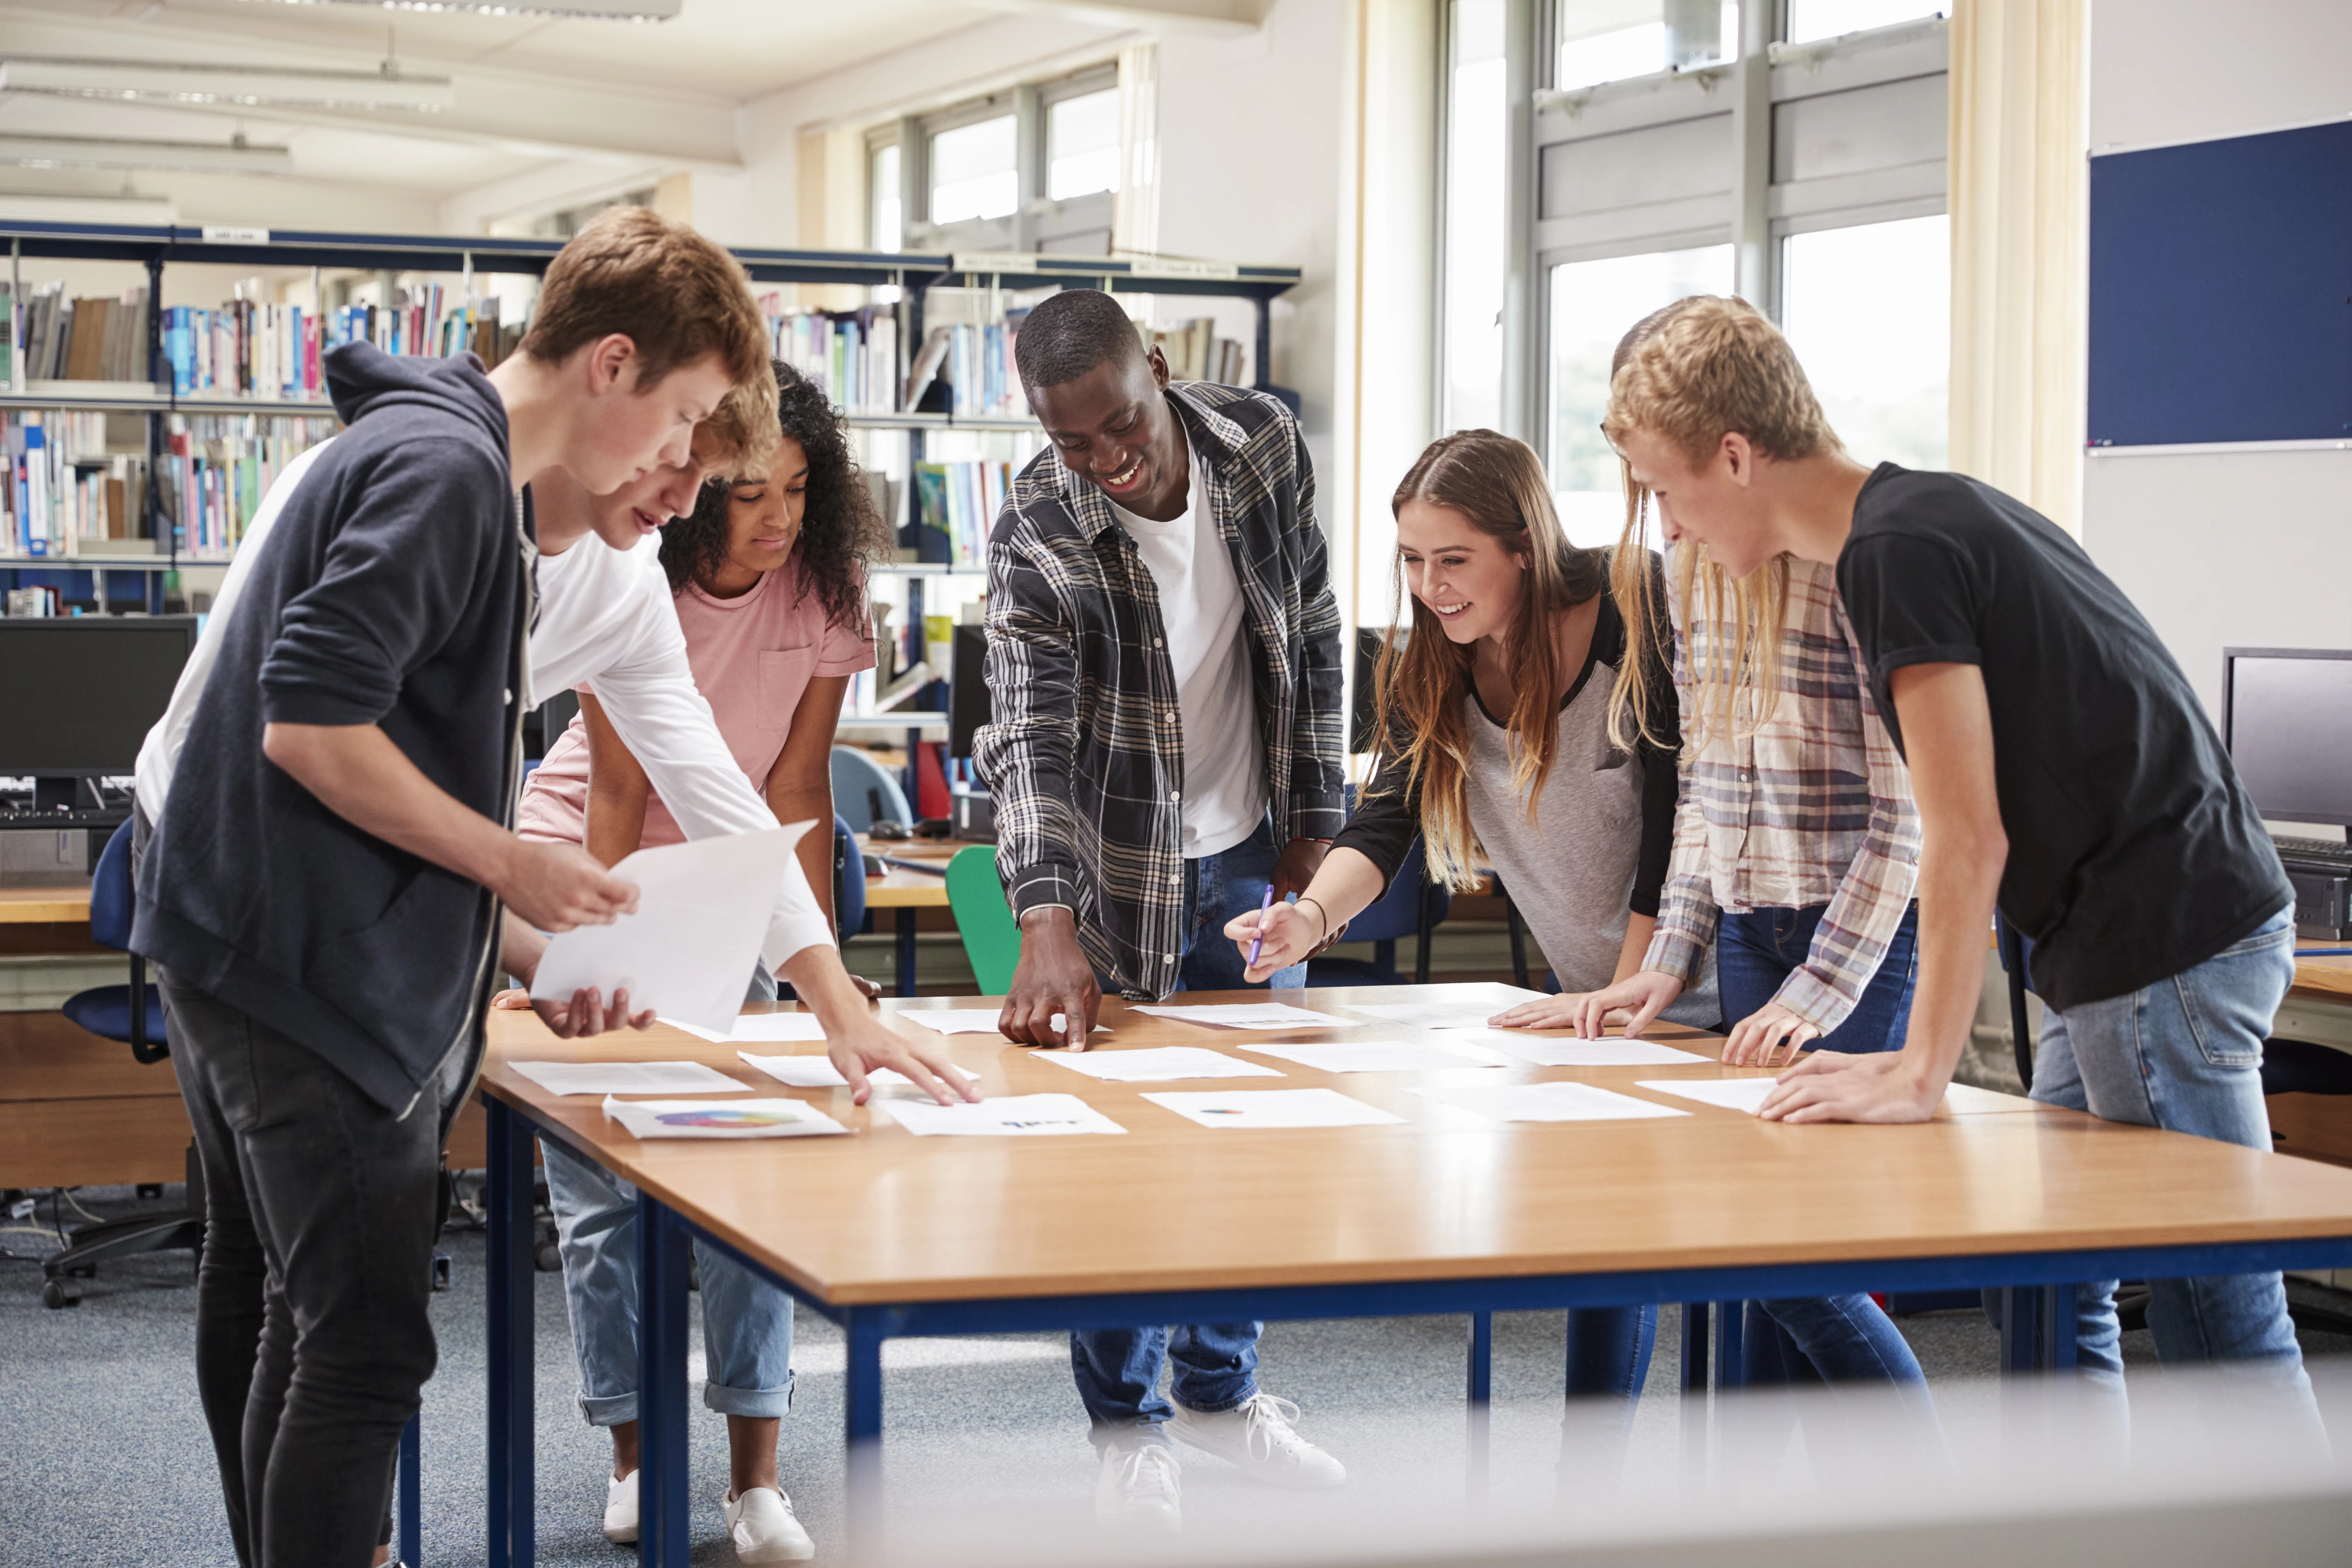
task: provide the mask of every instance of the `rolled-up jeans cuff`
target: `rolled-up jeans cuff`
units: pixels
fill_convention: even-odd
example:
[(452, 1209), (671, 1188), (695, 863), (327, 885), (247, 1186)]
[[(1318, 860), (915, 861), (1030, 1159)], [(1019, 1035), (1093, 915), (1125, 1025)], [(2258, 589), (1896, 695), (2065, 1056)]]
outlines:
[(789, 1373), (784, 1384), (780, 1388), (749, 1390), (731, 1388), (712, 1381), (704, 1384), (703, 1401), (707, 1408), (722, 1415), (752, 1418), (782, 1418), (790, 1412), (794, 1378)]
[(624, 1394), (600, 1396), (576, 1395), (576, 1403), (585, 1419), (592, 1426), (609, 1427), (635, 1421), (638, 1415), (636, 1393), (633, 1391)]

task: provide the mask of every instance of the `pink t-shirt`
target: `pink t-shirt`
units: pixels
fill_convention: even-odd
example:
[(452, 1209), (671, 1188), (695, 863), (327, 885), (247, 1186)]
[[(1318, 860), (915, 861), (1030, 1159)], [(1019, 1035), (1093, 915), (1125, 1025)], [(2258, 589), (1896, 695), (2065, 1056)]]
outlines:
[[(691, 583), (674, 600), (696, 686), (709, 703), (721, 736), (755, 790), (762, 792), (783, 747), (801, 700), (811, 680), (873, 668), (876, 662), (872, 641), (860, 626), (844, 626), (829, 621), (822, 600), (805, 588), (797, 553), (747, 593), (733, 599), (716, 598)], [(583, 719), (576, 716), (530, 777), (517, 809), (517, 832), (529, 839), (583, 843), (592, 754)], [(640, 847), (683, 843), (685, 836), (656, 793), (648, 798)]]

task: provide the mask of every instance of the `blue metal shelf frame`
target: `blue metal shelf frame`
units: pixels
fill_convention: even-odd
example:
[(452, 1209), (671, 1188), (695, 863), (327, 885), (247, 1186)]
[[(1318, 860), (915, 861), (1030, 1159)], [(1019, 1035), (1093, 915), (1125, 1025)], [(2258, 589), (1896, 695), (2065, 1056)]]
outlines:
[[(2016, 1373), (2074, 1367), (2073, 1289), (2081, 1281), (2352, 1267), (2352, 1237), (1575, 1274), (1431, 1279), (839, 1306), (823, 1300), (641, 1191), (639, 1283), (642, 1512), (639, 1563), (646, 1568), (683, 1568), (688, 1560), (685, 1514), (686, 1255), (692, 1240), (715, 1247), (840, 1327), (847, 1339), (845, 1408), (851, 1550), (864, 1553), (879, 1540), (883, 1342), (892, 1339), (1198, 1322), (1455, 1314), (1470, 1320), (1467, 1372), (1475, 1486), (1484, 1448), (1484, 1410), (1491, 1391), (1492, 1312), (1682, 1302), (1685, 1306), (1683, 1388), (1692, 1394), (1707, 1386), (1707, 1303), (1724, 1304), (1713, 1316), (1715, 1387), (1737, 1386), (1743, 1300), (1877, 1291), (2001, 1289), (2002, 1367)], [(530, 1373), (534, 1347), (530, 1249), (532, 1135), (551, 1139), (588, 1159), (594, 1155), (553, 1127), (484, 1092), (489, 1129), (490, 1568), (530, 1568), (533, 1562)]]

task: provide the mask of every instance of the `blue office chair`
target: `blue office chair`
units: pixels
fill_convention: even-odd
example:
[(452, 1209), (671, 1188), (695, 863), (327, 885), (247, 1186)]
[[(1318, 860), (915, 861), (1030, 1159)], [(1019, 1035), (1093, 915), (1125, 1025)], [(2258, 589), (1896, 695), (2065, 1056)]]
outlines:
[(842, 941), (863, 931), (866, 923), (866, 877), (864, 859), (849, 824), (843, 816), (836, 815), (835, 823), (834, 899), (837, 935)]
[(869, 832), (877, 820), (890, 821), (911, 827), (915, 820), (898, 780), (865, 751), (838, 744), (832, 749), (830, 762), (832, 789), (837, 813), (856, 833)]
[[(1370, 961), (1324, 956), (1308, 960), (1307, 984), (1311, 986), (1407, 984), (1396, 966), (1396, 942), (1405, 934), (1418, 937), (1415, 972), (1412, 984), (1429, 983), (1431, 931), (1450, 912), (1451, 890), (1433, 884), (1426, 874), (1425, 844), (1417, 837), (1383, 894), (1348, 923), (1345, 941), (1374, 942), (1374, 958)], [(1357, 786), (1346, 786), (1346, 801), (1352, 813)]]
[[(83, 1225), (69, 1230), (69, 1246), (44, 1261), (43, 1303), (54, 1309), (75, 1304), (79, 1298), (71, 1279), (90, 1277), (101, 1261), (153, 1251), (183, 1248), (200, 1254), (203, 1242), (204, 1187), (193, 1142), (185, 1161), (186, 1203), (183, 1210)], [(147, 982), (145, 960), (131, 952), (129, 984), (92, 988), (71, 996), (60, 1010), (72, 1023), (104, 1038), (129, 1044), (137, 1060), (152, 1065), (169, 1055), (168, 1031), (158, 989)], [(130, 861), (131, 824), (126, 822), (111, 835), (100, 857), (91, 889), (90, 925), (94, 941), (126, 952), (135, 908)]]

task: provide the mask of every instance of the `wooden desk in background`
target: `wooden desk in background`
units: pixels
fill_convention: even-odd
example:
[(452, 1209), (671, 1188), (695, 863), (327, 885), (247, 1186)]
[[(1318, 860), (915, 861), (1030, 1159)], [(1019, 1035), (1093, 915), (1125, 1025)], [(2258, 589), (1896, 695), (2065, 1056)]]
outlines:
[[(1280, 1068), (1283, 1088), (1328, 1087), (1402, 1118), (1397, 1125), (1255, 1132), (1203, 1129), (1139, 1098), (1144, 1091), (1207, 1086), (1101, 1083), (989, 1035), (945, 1037), (986, 1094), (1075, 1094), (1128, 1130), (1123, 1136), (918, 1139), (842, 1090), (793, 1090), (746, 1068), (732, 1044), (710, 1044), (666, 1026), (614, 1041), (559, 1042), (529, 1013), (498, 1015), (482, 1086), (490, 1105), (490, 1509), (505, 1562), (531, 1560), (531, 1134), (554, 1138), (639, 1186), (645, 1562), (682, 1563), (688, 1237), (712, 1239), (845, 1328), (854, 1545), (870, 1544), (885, 1339), (1191, 1321), (1459, 1312), (1471, 1318), (1470, 1397), (1485, 1401), (1488, 1318), (1496, 1310), (2014, 1286), (2005, 1365), (2069, 1364), (2073, 1281), (2352, 1265), (2352, 1171), (1990, 1096), (1923, 1126), (1789, 1126), (1635, 1089), (1634, 1079), (1759, 1077), (1711, 1061), (1634, 1068), (1468, 1069), (1480, 1083), (1582, 1080), (1689, 1113), (1664, 1119), (1561, 1124), (1498, 1122), (1406, 1092), (1427, 1074), (1326, 1074), (1239, 1049), (1269, 1039), (1418, 1038), (1423, 1031), (1367, 1018), (1350, 1030), (1224, 1031), (1141, 1015), (1107, 998), (1105, 1049), (1204, 1045)], [(854, 1135), (769, 1142), (636, 1142), (586, 1097), (557, 1098), (513, 1070), (512, 1061), (698, 1059), (764, 1096), (810, 1100)], [(1300, 1004), (1344, 1015), (1353, 1002), (1465, 999), (1468, 987), (1310, 989)], [(1184, 1193), (1181, 1225), (1106, 1226), (1104, 1214)], [(997, 999), (887, 1003), (885, 1017)], [(1660, 1038), (1711, 1056), (1710, 1037), (1661, 1026)], [(1264, 992), (1186, 1000), (1265, 1000)]]
[(861, 853), (939, 865), (939, 874), (886, 866), (884, 875), (866, 878), (866, 903), (869, 910), (893, 910), (897, 948), (897, 994), (903, 998), (916, 994), (917, 914), (919, 910), (950, 908), (944, 876), (946, 863), (967, 844), (929, 839), (877, 840), (862, 834), (856, 839)]
[(89, 921), (90, 889), (86, 886), (76, 888), (0, 888), (0, 924), (86, 923)]

